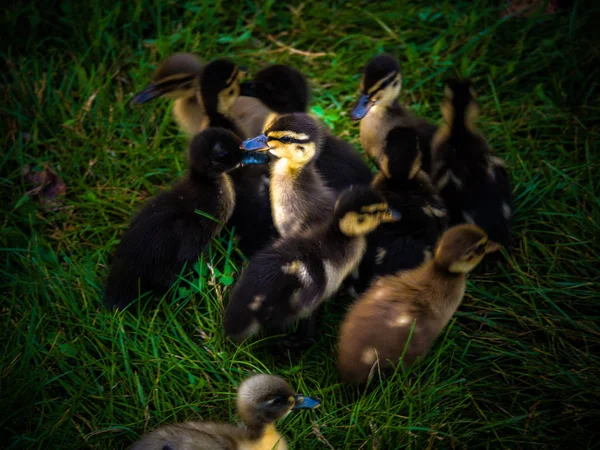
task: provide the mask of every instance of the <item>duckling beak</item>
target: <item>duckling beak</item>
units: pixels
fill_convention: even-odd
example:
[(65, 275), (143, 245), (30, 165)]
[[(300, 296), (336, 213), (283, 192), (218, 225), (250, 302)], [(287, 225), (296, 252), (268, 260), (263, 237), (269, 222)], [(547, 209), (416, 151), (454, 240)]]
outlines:
[(293, 410), (304, 409), (314, 409), (320, 406), (321, 402), (320, 400), (313, 398), (304, 396), (300, 394), (296, 394), (294, 397), (295, 404), (292, 408)]
[(244, 82), (240, 84), (240, 96), (255, 97), (256, 97), (256, 87), (254, 82)]
[(374, 103), (370, 101), (368, 95), (362, 94), (358, 101), (351, 111), (350, 115), (351, 115), (352, 120), (359, 120), (363, 118), (374, 104)]
[(385, 222), (396, 222), (401, 220), (402, 216), (402, 214), (398, 211), (393, 209), (389, 209), (387, 213), (384, 217), (382, 221)]
[(248, 152), (243, 155), (241, 162), (241, 166), (252, 165), (259, 165), (268, 164), (271, 158), (269, 152)]
[(251, 151), (269, 151), (268, 140), (265, 134), (262, 134), (254, 138), (243, 141), (240, 147), (242, 150)]
[(495, 252), (499, 250), (502, 246), (502, 245), (494, 241), (488, 241), (486, 246), (485, 251), (486, 254)]
[(136, 104), (142, 104), (161, 96), (165, 94), (167, 91), (154, 84), (150, 84), (150, 85), (138, 93), (131, 99), (131, 103)]

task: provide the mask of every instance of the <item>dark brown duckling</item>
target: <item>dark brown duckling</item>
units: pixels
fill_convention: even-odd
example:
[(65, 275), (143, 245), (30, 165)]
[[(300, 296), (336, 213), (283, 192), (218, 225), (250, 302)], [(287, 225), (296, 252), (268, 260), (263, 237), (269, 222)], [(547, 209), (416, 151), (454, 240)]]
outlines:
[(349, 281), (357, 293), (363, 292), (374, 277), (414, 268), (430, 257), (437, 242), (447, 224), (447, 212), (442, 200), (437, 194), (429, 177), (421, 168), (421, 159), (418, 136), (414, 129), (398, 127), (388, 132), (385, 146), (380, 156), (379, 165), (381, 169), (370, 185), (383, 194), (390, 206), (401, 214), (401, 220), (393, 223), (383, 224), (369, 235), (367, 250), (358, 271), (358, 281)]
[(246, 379), (239, 388), (237, 398), (237, 408), (245, 426), (201, 421), (193, 421), (163, 426), (145, 435), (130, 448), (133, 450), (287, 450), (288, 446), (285, 438), (276, 430), (274, 422), (284, 417), (293, 410), (317, 408), (320, 404), (319, 400), (298, 394), (281, 378), (271, 375), (259, 374)]
[(352, 120), (360, 120), (360, 137), (362, 146), (370, 157), (377, 162), (384, 148), (388, 132), (395, 127), (411, 127), (418, 133), (422, 158), (422, 167), (425, 172), (430, 172), (430, 144), (436, 129), (434, 125), (421, 118), (415, 116), (405, 107), (398, 102), (398, 98), (402, 85), (402, 73), (400, 63), (391, 55), (383, 54), (371, 59), (364, 70), (360, 86), (360, 98), (351, 113)]
[(352, 306), (341, 327), (338, 350), (338, 368), (343, 381), (360, 384), (365, 383), (378, 366), (385, 371), (393, 368), (401, 362), (404, 368), (408, 368), (418, 359), (424, 357), (462, 302), (466, 286), (466, 274), (475, 268), (485, 255), (499, 249), (500, 245), (490, 240), (485, 232), (475, 225), (463, 224), (451, 228), (444, 233), (436, 249), (433, 259), (414, 269), (379, 278)]
[[(246, 156), (239, 148), (240, 140), (232, 132), (217, 128), (209, 128), (196, 136), (191, 143), (189, 153), (189, 168), (187, 174), (168, 191), (160, 194), (146, 202), (131, 222), (118, 247), (111, 266), (104, 293), (104, 304), (111, 308), (124, 308), (146, 292), (162, 293), (168, 289), (186, 265), (190, 266), (197, 261), (201, 253), (229, 219), (234, 209), (235, 192), (228, 172), (238, 167)], [(212, 216), (214, 220), (198, 214), (197, 210)]]
[(512, 210), (512, 191), (509, 176), (503, 160), (494, 154), (485, 138), (477, 129), (474, 123), (478, 116), (479, 110), (469, 81), (449, 80), (442, 106), (442, 111), (445, 121), (436, 134), (432, 144), (433, 154), (433, 182), (448, 208), (450, 224), (473, 223), (483, 228), (490, 238), (509, 249), (510, 245)]
[(308, 318), (308, 325), (293, 340), (296, 347), (312, 341), (315, 331), (313, 314), (324, 301), (335, 294), (343, 281), (358, 265), (366, 248), (366, 235), (374, 230), (380, 223), (396, 219), (396, 213), (389, 209), (384, 197), (367, 186), (353, 186), (344, 191), (337, 201), (333, 215), (328, 223), (308, 231), (279, 239), (271, 246), (257, 253), (244, 270), (233, 292), (225, 313), (224, 325), (226, 333), (238, 342), (255, 334), (263, 327), (270, 331), (279, 331), (299, 319)]

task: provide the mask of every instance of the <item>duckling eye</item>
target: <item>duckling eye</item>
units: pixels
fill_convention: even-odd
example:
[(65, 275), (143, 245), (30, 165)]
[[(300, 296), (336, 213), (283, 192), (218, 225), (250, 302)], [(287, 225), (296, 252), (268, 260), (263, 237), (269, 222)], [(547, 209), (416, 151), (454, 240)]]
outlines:
[(281, 396), (277, 396), (273, 398), (270, 403), (274, 405), (280, 405), (286, 402), (287, 401), (285, 397)]
[(361, 224), (364, 222), (365, 218), (364, 216), (359, 216), (357, 220), (358, 223)]
[(229, 90), (228, 95), (231, 95), (229, 96), (233, 95), (234, 91), (234, 90), (233, 88)]
[(292, 139), (288, 136), (284, 136), (280, 138), (280, 140), (282, 143), (286, 143), (287, 144), (292, 142)]

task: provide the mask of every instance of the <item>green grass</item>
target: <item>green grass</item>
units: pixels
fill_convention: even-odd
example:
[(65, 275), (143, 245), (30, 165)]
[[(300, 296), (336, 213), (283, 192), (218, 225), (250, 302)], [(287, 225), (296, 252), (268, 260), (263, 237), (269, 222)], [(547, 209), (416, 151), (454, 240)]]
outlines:
[[(282, 374), (302, 392), (323, 398), (322, 409), (290, 416), (278, 425), (293, 448), (378, 449), (399, 448), (598, 448), (600, 413), (599, 198), (599, 160), (598, 53), (595, 26), (583, 2), (563, 14), (501, 19), (498, 2), (359, 2), (306, 2), (296, 9), (273, 2), (191, 2), (157, 1), (107, 2), (97, 0), (16, 4), (2, 10), (2, 27), (11, 39), (2, 41), (1, 131), (2, 265), (0, 420), (4, 444), (11, 448), (122, 448), (159, 424), (194, 418), (236, 421), (233, 401), (237, 384), (253, 371)], [(271, 355), (261, 341), (236, 346), (226, 339), (221, 327), (222, 310), (231, 288), (222, 283), (241, 270), (241, 259), (226, 236), (215, 242), (192, 278), (182, 281), (164, 301), (150, 305), (141, 316), (105, 311), (99, 302), (108, 260), (134, 210), (147, 198), (166, 188), (183, 172), (185, 140), (176, 130), (166, 101), (134, 109), (126, 101), (149, 81), (155, 64), (172, 51), (195, 51), (208, 60), (225, 56), (254, 70), (277, 61), (301, 68), (312, 82), (314, 108), (338, 134), (358, 144), (358, 127), (349, 120), (348, 111), (356, 96), (360, 69), (375, 52), (390, 51), (403, 60), (405, 77), (403, 99), (415, 112), (437, 123), (444, 78), (457, 75), (473, 77), (483, 112), (481, 128), (510, 168), (515, 192), (514, 253), (495, 267), (489, 264), (471, 278), (463, 305), (422, 367), (361, 392), (339, 383), (335, 368), (335, 336), (347, 302), (335, 299), (328, 305), (318, 343), (299, 359)], [(28, 196), (21, 168), (27, 164), (38, 168), (50, 163), (68, 186), (60, 208), (46, 211)], [(328, 55), (303, 56), (290, 48)], [(279, 47), (270, 37), (290, 47)]]

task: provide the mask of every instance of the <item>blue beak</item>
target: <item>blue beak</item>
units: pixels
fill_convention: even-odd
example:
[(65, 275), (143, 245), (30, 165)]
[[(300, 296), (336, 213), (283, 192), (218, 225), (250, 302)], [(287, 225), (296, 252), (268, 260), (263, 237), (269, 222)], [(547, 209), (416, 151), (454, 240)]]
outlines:
[(300, 394), (297, 394), (294, 396), (295, 404), (292, 409), (294, 410), (303, 409), (314, 409), (320, 406), (321, 402), (320, 400), (309, 397), (306, 397)]
[(364, 94), (360, 96), (360, 97), (357, 103), (353, 108), (350, 113), (352, 120), (359, 120), (363, 118), (368, 112), (374, 103), (369, 100), (369, 96)]
[(389, 212), (389, 215), (386, 221), (389, 222), (401, 221), (402, 215), (399, 211), (393, 209), (389, 209), (388, 214)]
[(254, 138), (243, 141), (240, 147), (242, 150), (251, 151), (265, 151), (269, 150), (268, 141), (266, 135), (262, 134)]
[(135, 95), (131, 100), (132, 103), (137, 104), (142, 104), (154, 99), (155, 98), (159, 97), (165, 93), (165, 91), (161, 89), (157, 86), (152, 84), (146, 88)]
[(241, 162), (242, 166), (249, 165), (259, 165), (268, 164), (271, 160), (269, 153), (265, 152), (244, 152)]

